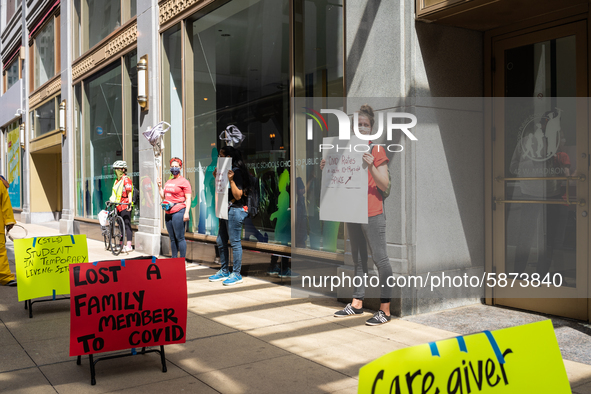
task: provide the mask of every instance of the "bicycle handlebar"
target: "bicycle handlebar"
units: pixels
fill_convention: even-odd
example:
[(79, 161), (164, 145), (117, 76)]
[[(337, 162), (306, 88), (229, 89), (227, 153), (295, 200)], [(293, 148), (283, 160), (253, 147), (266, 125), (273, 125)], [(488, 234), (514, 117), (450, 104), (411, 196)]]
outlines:
[(131, 203), (116, 203), (109, 201), (108, 201), (105, 203), (107, 207), (111, 206), (124, 205), (131, 205)]

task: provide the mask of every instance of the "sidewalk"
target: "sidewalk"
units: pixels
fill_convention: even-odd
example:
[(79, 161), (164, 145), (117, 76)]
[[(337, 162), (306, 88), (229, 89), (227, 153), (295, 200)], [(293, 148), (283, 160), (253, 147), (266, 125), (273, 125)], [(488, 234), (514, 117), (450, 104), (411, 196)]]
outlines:
[[(229, 288), (207, 280), (217, 267), (194, 264), (187, 271), (189, 309), (186, 344), (166, 346), (168, 373), (161, 373), (159, 355), (153, 354), (103, 361), (96, 365), (97, 385), (91, 387), (88, 358), (84, 357), (81, 366), (76, 365), (76, 357), (69, 357), (69, 302), (34, 304), (34, 319), (29, 319), (23, 303), (17, 303), (17, 288), (0, 286), (0, 393), (99, 393), (114, 392), (137, 393), (178, 392), (182, 391), (202, 393), (311, 393), (315, 392), (356, 393), (359, 367), (389, 352), (406, 347), (477, 331), (521, 324), (542, 319), (538, 315), (479, 305), (442, 312), (395, 319), (386, 325), (375, 327), (364, 326), (364, 321), (372, 315), (368, 312), (359, 317), (336, 319), (331, 315), (344, 305), (332, 299), (293, 299), (290, 288), (247, 276), (244, 283)], [(587, 352), (591, 341), (584, 323), (561, 324), (557, 333), (573, 393), (591, 393), (591, 353)], [(102, 242), (88, 240), (89, 260), (113, 260), (113, 255), (106, 251)], [(31, 236), (59, 235), (57, 230), (38, 225), (25, 225)], [(9, 259), (13, 262), (12, 243), (8, 241)], [(136, 251), (121, 258), (141, 256)]]

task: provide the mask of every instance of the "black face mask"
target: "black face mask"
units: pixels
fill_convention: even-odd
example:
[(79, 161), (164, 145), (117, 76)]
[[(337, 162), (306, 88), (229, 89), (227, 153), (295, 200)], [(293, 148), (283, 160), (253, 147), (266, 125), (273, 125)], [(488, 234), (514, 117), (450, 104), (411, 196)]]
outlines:
[(179, 174), (180, 174), (180, 168), (178, 167), (171, 167), (170, 170), (171, 174), (175, 176)]

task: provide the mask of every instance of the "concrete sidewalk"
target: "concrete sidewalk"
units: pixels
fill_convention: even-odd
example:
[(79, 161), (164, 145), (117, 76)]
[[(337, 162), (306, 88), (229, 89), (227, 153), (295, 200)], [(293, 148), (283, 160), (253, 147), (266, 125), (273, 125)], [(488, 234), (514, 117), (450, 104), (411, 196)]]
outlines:
[[(146, 393), (187, 391), (201, 393), (303, 393), (318, 392), (357, 393), (358, 371), (361, 366), (389, 352), (406, 347), (457, 336), (465, 329), (484, 323), (478, 317), (481, 310), (485, 314), (496, 314), (494, 321), (509, 326), (523, 324), (516, 313), (539, 319), (538, 315), (505, 310), (493, 307), (479, 306), (394, 320), (384, 326), (368, 327), (363, 324), (372, 314), (336, 320), (332, 315), (344, 305), (332, 299), (294, 299), (288, 286), (278, 285), (248, 276), (241, 285), (227, 287), (207, 280), (217, 267), (194, 264), (187, 269), (188, 297), (187, 343), (165, 347), (168, 373), (161, 373), (159, 357), (155, 354), (102, 361), (97, 364), (97, 385), (91, 387), (87, 356), (79, 367), (75, 357), (69, 357), (69, 301), (34, 304), (34, 319), (29, 319), (23, 303), (17, 303), (17, 288), (0, 287), (0, 393), (98, 393), (113, 392)], [(574, 393), (591, 393), (591, 365), (565, 359), (565, 364)], [(113, 256), (105, 250), (102, 242), (88, 240), (89, 261), (112, 260)], [(25, 225), (31, 237), (57, 235), (57, 230), (41, 225)], [(588, 345), (590, 336), (586, 335), (570, 343), (559, 343), (577, 357), (576, 350)], [(439, 327), (450, 319), (453, 314), (456, 325), (446, 330)], [(122, 258), (141, 256), (135, 252)], [(491, 322), (487, 329), (496, 329)], [(9, 259), (12, 246), (9, 241)]]

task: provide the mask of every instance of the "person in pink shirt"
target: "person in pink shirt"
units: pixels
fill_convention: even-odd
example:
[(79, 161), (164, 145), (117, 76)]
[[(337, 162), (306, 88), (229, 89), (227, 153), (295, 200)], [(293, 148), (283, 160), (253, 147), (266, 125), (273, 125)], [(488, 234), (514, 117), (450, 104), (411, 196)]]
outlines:
[(180, 252), (180, 257), (185, 258), (186, 254), (185, 222), (189, 221), (189, 211), (186, 206), (186, 202), (191, 202), (191, 186), (188, 180), (181, 175), (182, 159), (175, 157), (170, 160), (170, 171), (173, 177), (167, 181), (162, 189), (162, 180), (159, 178), (157, 182), (160, 196), (165, 204), (167, 201), (169, 209), (165, 211), (165, 224), (170, 237), (172, 257), (175, 258)]

